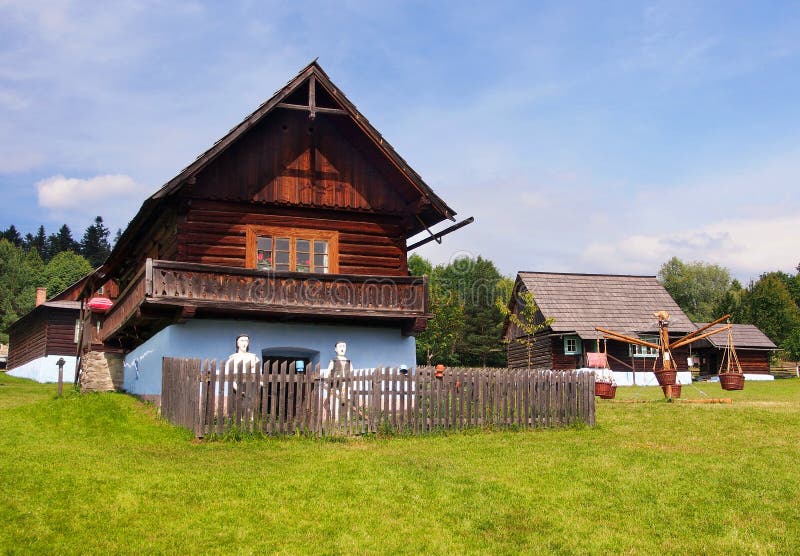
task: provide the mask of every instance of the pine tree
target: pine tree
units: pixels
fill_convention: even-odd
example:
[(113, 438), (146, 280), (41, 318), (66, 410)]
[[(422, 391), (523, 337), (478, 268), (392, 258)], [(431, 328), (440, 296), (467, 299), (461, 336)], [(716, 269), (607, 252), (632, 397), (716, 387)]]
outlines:
[(80, 254), (88, 260), (92, 266), (96, 268), (102, 264), (108, 256), (110, 252), (109, 235), (109, 231), (105, 226), (101, 216), (97, 216), (93, 225), (88, 227), (81, 241)]
[(70, 251), (77, 253), (80, 251), (80, 246), (73, 238), (70, 228), (66, 224), (62, 225), (57, 234), (51, 234), (48, 239), (48, 254), (51, 259), (61, 252)]
[(32, 248), (36, 249), (41, 259), (45, 262), (50, 260), (49, 246), (44, 226), (40, 225), (37, 233), (34, 237), (32, 244)]
[(0, 239), (6, 239), (12, 244), (17, 247), (21, 246), (23, 242), (22, 238), (16, 227), (12, 224), (4, 231), (0, 235)]

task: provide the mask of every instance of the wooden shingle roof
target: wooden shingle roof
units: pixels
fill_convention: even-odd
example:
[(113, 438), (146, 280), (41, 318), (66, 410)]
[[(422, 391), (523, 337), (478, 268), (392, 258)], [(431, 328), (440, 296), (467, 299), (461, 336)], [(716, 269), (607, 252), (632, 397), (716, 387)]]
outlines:
[[(733, 324), (731, 330), (734, 347), (741, 348), (775, 350), (777, 347), (757, 326), (750, 324)], [(706, 338), (713, 346), (721, 349), (726, 347), (727, 341), (727, 333), (720, 333)], [(711, 330), (717, 329), (724, 326), (722, 323), (711, 327)], [(701, 327), (708, 323), (696, 323), (697, 327)]]
[(664, 309), (671, 315), (669, 327), (670, 331), (678, 333), (688, 333), (696, 328), (655, 276), (645, 276), (519, 272), (518, 278), (527, 290), (533, 292), (536, 302), (544, 316), (555, 320), (551, 327), (554, 332), (575, 333), (586, 340), (599, 337), (594, 328), (598, 326), (630, 335), (657, 331), (658, 325), (653, 313)]

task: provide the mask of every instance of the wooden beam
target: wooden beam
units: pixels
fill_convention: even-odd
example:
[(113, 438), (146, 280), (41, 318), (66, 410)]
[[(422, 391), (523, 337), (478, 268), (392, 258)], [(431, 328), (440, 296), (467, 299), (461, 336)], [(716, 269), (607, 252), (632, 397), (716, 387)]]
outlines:
[(669, 349), (676, 349), (692, 343), (696, 341), (721, 332), (726, 331), (732, 328), (732, 324), (728, 324), (718, 329), (706, 332), (702, 334), (693, 336), (688, 338), (683, 338), (676, 341), (669, 345)]
[(661, 346), (650, 342), (628, 336), (612, 331), (599, 327), (594, 328), (603, 334), (606, 338), (642, 346), (647, 347), (661, 351)]
[(677, 343), (682, 341), (696, 336), (715, 325), (718, 324), (727, 319), (732, 315), (728, 314), (719, 318), (714, 321), (709, 323), (698, 329), (674, 341), (673, 344)]
[(309, 82), (309, 118), (313, 120), (316, 116), (316, 96), (315, 91), (316, 79), (314, 75), (311, 75)]
[(441, 231), (415, 243), (407, 247), (407, 251), (410, 251), (430, 242), (431, 241), (438, 240), (442, 237), (463, 227), (474, 222), (474, 217), (470, 217)]
[[(342, 109), (322, 107), (317, 106), (313, 108), (315, 113), (331, 114), (340, 115), (348, 115), (348, 113)], [(307, 105), (301, 105), (286, 103), (278, 103), (275, 107), (294, 110), (299, 110), (311, 112), (311, 107)]]
[(196, 305), (185, 305), (181, 307), (176, 318), (176, 322), (180, 324), (184, 323), (188, 320), (194, 317), (197, 309)]

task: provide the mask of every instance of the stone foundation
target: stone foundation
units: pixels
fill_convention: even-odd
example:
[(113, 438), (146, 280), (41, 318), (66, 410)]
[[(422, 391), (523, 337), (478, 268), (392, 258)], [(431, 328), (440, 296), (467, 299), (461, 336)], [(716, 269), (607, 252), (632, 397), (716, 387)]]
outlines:
[(81, 392), (97, 392), (121, 390), (123, 386), (123, 356), (119, 354), (93, 351), (83, 355), (81, 364), (82, 368), (80, 379)]

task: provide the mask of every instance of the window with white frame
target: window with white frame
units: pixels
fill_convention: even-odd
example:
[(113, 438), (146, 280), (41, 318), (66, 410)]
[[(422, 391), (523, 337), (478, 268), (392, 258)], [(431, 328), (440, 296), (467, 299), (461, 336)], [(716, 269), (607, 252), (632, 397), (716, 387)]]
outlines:
[[(630, 344), (630, 354), (632, 357), (643, 358), (653, 358), (657, 357), (659, 352), (657, 349), (645, 346)], [(658, 337), (654, 336), (641, 336), (640, 339), (649, 342), (654, 343), (658, 343)]]

